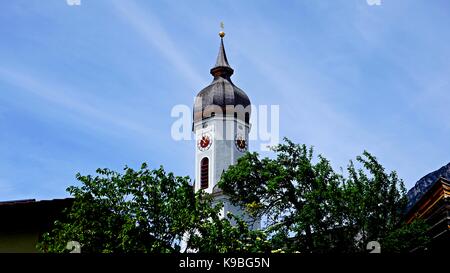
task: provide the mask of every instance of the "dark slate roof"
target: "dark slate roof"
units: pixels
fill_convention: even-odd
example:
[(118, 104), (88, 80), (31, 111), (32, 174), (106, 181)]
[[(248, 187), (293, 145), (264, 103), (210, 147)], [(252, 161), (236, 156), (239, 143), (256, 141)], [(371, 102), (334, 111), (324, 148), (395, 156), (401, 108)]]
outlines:
[(224, 46), (223, 39), (221, 39), (221, 45), (220, 43), (219, 53), (217, 57), (216, 63), (214, 68), (219, 67), (227, 67), (231, 68), (229, 64), (227, 59), (225, 50)]
[[(194, 104), (194, 123), (205, 118), (210, 116), (209, 112), (213, 112), (217, 115), (221, 113), (228, 113), (228, 109), (232, 108), (240, 104), (244, 108), (250, 105), (250, 100), (243, 90), (234, 85), (230, 78), (234, 71), (229, 64), (227, 58), (222, 38), (215, 66), (210, 71), (214, 78), (211, 84), (206, 87), (197, 94)], [(217, 110), (204, 111), (208, 109), (215, 109)]]
[(19, 207), (32, 206), (44, 204), (47, 205), (53, 205), (57, 206), (61, 204), (64, 204), (73, 202), (74, 198), (64, 198), (62, 199), (41, 200), (31, 199), (14, 200), (6, 201), (0, 201), (0, 209), (3, 209), (9, 207)]
[(46, 229), (50, 228), (54, 221), (62, 216), (62, 211), (66, 208), (71, 207), (75, 199), (71, 198), (67, 198), (63, 199), (39, 200), (32, 199), (8, 201), (4, 201), (0, 202), (0, 218), (2, 223), (0, 226), (0, 232), (25, 230), (32, 231), (47, 231)]
[(445, 179), (450, 180), (450, 163), (447, 164), (439, 169), (428, 174), (423, 177), (416, 182), (415, 186), (410, 189), (407, 194), (408, 198), (408, 202), (407, 209), (408, 210), (429, 190), (436, 181), (441, 177)]

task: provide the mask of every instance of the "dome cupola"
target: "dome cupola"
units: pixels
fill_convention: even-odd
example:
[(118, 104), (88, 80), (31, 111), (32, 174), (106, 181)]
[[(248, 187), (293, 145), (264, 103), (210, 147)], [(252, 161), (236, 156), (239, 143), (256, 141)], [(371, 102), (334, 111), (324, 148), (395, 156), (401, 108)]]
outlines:
[(224, 46), (223, 38), (225, 34), (224, 32), (220, 32), (221, 42), (215, 66), (210, 71), (211, 75), (214, 77), (211, 83), (197, 94), (194, 104), (193, 119), (193, 123), (215, 116), (226, 116), (235, 117), (248, 124), (250, 117), (250, 100), (243, 90), (234, 85), (230, 78), (234, 71), (229, 64), (227, 58)]

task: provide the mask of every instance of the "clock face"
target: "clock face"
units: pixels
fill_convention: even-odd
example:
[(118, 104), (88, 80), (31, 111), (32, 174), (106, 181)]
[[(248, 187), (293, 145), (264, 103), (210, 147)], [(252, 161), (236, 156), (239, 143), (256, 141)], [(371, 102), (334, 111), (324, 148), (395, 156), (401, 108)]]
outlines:
[(197, 145), (199, 150), (204, 151), (209, 149), (212, 143), (212, 140), (210, 135), (208, 134), (203, 134), (199, 140), (198, 139)]
[(247, 150), (248, 145), (247, 142), (243, 136), (238, 134), (236, 137), (235, 142), (236, 147), (239, 151), (243, 152)]

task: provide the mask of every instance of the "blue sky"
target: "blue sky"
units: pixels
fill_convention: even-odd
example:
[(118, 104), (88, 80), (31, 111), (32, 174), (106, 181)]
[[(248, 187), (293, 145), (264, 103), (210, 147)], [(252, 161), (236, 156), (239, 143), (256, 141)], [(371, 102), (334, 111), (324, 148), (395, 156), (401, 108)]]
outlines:
[[(77, 183), (75, 173), (92, 174), (98, 166), (121, 170), (125, 164), (136, 168), (144, 161), (155, 167), (161, 165), (179, 175), (194, 175), (194, 141), (176, 141), (171, 138), (171, 126), (175, 120), (170, 114), (172, 107), (178, 104), (192, 105), (195, 94), (211, 81), (209, 70), (214, 64), (219, 45), (219, 22), (225, 22), (225, 44), (230, 64), (236, 70), (232, 80), (248, 94), (254, 105), (280, 105), (280, 134), (298, 142), (314, 146), (318, 152), (330, 159), (336, 168), (343, 167), (365, 149), (376, 155), (388, 170), (397, 170), (409, 189), (420, 177), (450, 161), (450, 76), (450, 2), (446, 0), (383, 0), (381, 6), (369, 6), (365, 0), (277, 1), (165, 1), (81, 0), (81, 6), (68, 6), (65, 0), (16, 0), (1, 2), (0, 20), (0, 200), (31, 198), (43, 199), (67, 197), (66, 188)], [(250, 149), (258, 152), (259, 143), (251, 143)]]

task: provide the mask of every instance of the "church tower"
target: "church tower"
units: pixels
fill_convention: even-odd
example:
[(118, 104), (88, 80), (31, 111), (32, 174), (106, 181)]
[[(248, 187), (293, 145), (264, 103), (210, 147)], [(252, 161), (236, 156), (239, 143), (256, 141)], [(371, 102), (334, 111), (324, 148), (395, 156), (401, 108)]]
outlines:
[(195, 135), (196, 144), (195, 151), (195, 191), (202, 189), (208, 193), (213, 194), (216, 201), (224, 202), (224, 208), (221, 214), (224, 215), (228, 211), (238, 215), (243, 215), (240, 209), (230, 204), (226, 196), (217, 185), (223, 172), (231, 165), (236, 163), (238, 158), (242, 156), (248, 149), (248, 138), (251, 127), (250, 120), (251, 109), (250, 108), (250, 100), (243, 90), (239, 88), (232, 82), (231, 77), (235, 71), (229, 65), (225, 51), (223, 39), (225, 34), (222, 30), (219, 34), (221, 41), (218, 55), (215, 66), (210, 71), (214, 81), (198, 93), (195, 99), (193, 114), (193, 132)]

